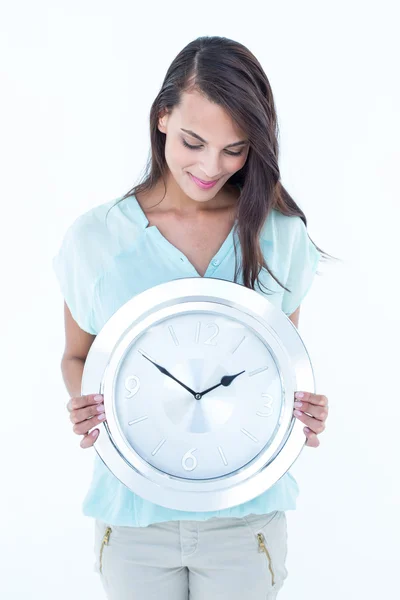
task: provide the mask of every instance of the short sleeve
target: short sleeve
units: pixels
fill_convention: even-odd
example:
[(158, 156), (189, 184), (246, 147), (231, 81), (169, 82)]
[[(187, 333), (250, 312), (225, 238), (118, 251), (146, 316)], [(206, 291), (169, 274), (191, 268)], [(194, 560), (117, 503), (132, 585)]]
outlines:
[(287, 241), (289, 250), (287, 257), (288, 263), (287, 278), (285, 282), (285, 287), (289, 288), (291, 292), (284, 290), (282, 301), (282, 309), (285, 314), (289, 316), (299, 307), (310, 288), (314, 279), (321, 256), (320, 252), (316, 248), (308, 236), (308, 232), (303, 220), (298, 216), (293, 217), (288, 217), (292, 225)]
[(96, 273), (93, 264), (91, 247), (92, 227), (87, 223), (82, 215), (67, 229), (58, 252), (52, 259), (52, 266), (65, 301), (74, 319), (81, 329), (93, 335), (97, 334), (92, 324), (93, 301)]

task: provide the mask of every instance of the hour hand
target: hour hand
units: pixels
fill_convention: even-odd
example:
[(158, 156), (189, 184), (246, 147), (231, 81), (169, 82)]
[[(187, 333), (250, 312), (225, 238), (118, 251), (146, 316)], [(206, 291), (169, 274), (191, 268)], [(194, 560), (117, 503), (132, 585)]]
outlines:
[(139, 350), (139, 351), (142, 355), (142, 356), (148, 360), (157, 367), (159, 371), (165, 375), (166, 375), (178, 383), (188, 391), (195, 397), (196, 397), (197, 393), (180, 381), (175, 377), (166, 369), (152, 360), (143, 352)]
[(203, 396), (207, 393), (217, 388), (222, 385), (226, 387), (230, 385), (235, 378), (239, 375), (245, 372), (245, 370), (233, 375), (226, 375), (222, 377), (220, 383), (215, 385), (215, 386), (209, 388), (202, 392), (200, 392), (201, 396)]

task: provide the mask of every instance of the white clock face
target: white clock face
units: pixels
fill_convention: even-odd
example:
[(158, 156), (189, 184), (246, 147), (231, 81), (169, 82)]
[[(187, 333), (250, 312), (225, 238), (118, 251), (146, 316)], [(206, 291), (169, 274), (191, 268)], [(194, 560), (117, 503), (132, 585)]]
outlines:
[(258, 455), (273, 438), (278, 427), (281, 410), (282, 392), (281, 378), (270, 349), (253, 330), (239, 321), (221, 314), (201, 311), (176, 314), (150, 327), (129, 346), (114, 381), (115, 415), (121, 433), (128, 443), (143, 459), (156, 468), (171, 475), (188, 479), (208, 479), (222, 476), (238, 470)]

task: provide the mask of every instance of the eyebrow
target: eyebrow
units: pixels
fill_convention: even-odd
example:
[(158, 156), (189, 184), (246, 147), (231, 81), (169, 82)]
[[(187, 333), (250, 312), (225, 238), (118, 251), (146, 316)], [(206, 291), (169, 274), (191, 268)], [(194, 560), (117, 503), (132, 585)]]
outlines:
[[(199, 135), (192, 131), (181, 128), (181, 130), (187, 133), (196, 138), (200, 141), (207, 144), (206, 140), (205, 140), (199, 136)], [(249, 142), (247, 140), (243, 140), (228, 145), (225, 147), (233, 147), (246, 144)]]

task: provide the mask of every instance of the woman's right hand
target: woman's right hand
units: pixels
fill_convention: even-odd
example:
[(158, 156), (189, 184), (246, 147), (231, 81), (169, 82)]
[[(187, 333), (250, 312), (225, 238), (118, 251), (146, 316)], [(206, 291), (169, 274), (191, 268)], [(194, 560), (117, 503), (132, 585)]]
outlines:
[(98, 394), (91, 394), (82, 396), (70, 398), (67, 404), (67, 409), (70, 414), (70, 421), (74, 424), (73, 429), (74, 433), (84, 436), (80, 443), (81, 448), (87, 448), (93, 446), (99, 434), (99, 429), (95, 429), (88, 433), (95, 425), (104, 421), (106, 417), (105, 415), (104, 400), (103, 396)]

